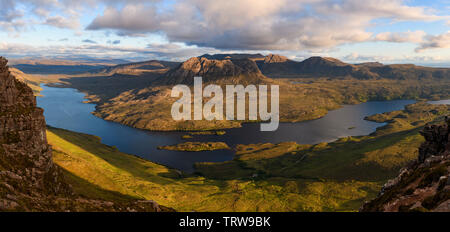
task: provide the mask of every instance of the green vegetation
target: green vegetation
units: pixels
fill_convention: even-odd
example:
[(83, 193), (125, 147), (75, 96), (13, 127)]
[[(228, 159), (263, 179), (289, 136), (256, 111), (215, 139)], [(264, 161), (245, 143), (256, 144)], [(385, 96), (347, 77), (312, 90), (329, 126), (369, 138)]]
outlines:
[[(234, 160), (221, 163), (197, 163), (195, 174), (187, 174), (129, 155), (122, 153), (111, 147), (101, 144), (98, 137), (52, 128), (48, 128), (48, 138), (54, 150), (54, 161), (68, 172), (70, 182), (78, 193), (89, 195), (99, 195), (105, 198), (123, 197), (150, 199), (179, 211), (351, 211), (358, 210), (362, 203), (375, 197), (381, 186), (389, 179), (397, 175), (399, 169), (407, 162), (417, 157), (416, 152), (423, 138), (417, 133), (425, 123), (441, 119), (443, 114), (449, 112), (449, 107), (419, 103), (408, 106), (404, 111), (379, 115), (390, 124), (380, 129), (372, 135), (368, 136), (343, 138), (335, 142), (315, 145), (299, 145), (295, 143), (240, 145), (236, 147), (236, 155)], [(402, 123), (398, 125), (395, 116), (402, 114)]]
[(226, 133), (226, 131), (197, 131), (195, 132), (191, 132), (188, 134), (193, 135), (219, 135), (217, 136), (225, 135)]
[(214, 135), (221, 136), (226, 134), (226, 131), (197, 131), (193, 132), (189, 132), (189, 134), (183, 135), (182, 138), (185, 139), (191, 139), (195, 137), (193, 136), (202, 135)]
[(163, 205), (172, 207), (179, 211), (324, 211), (332, 211), (336, 210), (345, 211), (357, 209), (362, 201), (373, 197), (379, 185), (375, 183), (364, 183), (357, 181), (339, 182), (331, 181), (319, 182), (292, 178), (270, 178), (257, 180), (247, 178), (232, 180), (215, 180), (196, 175), (187, 175), (175, 170), (143, 160), (134, 156), (128, 155), (100, 143), (99, 139), (93, 136), (71, 132), (59, 129), (48, 128), (48, 138), (54, 149), (54, 162), (67, 171), (67, 180), (74, 188), (77, 193), (87, 196), (94, 196), (105, 199), (140, 198), (151, 199)]
[(186, 142), (180, 144), (168, 146), (160, 146), (157, 148), (163, 150), (182, 151), (193, 152), (206, 151), (223, 150), (227, 150), (231, 148), (225, 143), (223, 142)]

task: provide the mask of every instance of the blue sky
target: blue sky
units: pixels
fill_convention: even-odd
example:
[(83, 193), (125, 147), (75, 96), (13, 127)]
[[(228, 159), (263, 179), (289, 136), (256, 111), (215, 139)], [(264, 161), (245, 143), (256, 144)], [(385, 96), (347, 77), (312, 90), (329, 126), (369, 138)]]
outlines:
[(278, 53), (293, 59), (301, 60), (313, 55), (330, 56), (354, 63), (370, 61), (379, 61), (385, 63), (411, 63), (444, 66), (450, 66), (450, 0), (425, 1), (377, 0), (360, 1), (356, 0), (238, 0), (220, 1), (198, 0), (171, 1), (145, 0), (82, 0), (78, 1), (60, 0), (0, 0), (0, 55), (11, 58), (34, 57), (69, 59), (88, 57), (135, 60), (161, 59), (170, 60), (181, 60), (206, 53), (232, 53), (237, 52), (264, 53)]

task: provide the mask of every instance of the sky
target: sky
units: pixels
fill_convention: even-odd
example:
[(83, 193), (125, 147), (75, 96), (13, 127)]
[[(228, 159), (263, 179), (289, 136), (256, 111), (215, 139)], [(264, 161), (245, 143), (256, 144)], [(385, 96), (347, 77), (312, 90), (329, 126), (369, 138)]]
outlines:
[(8, 58), (107, 59), (123, 59), (131, 61), (156, 59), (180, 61), (207, 53), (256, 53), (267, 54), (272, 53), (284, 55), (291, 59), (302, 60), (312, 56), (330, 56), (352, 63), (376, 61), (384, 63), (410, 63), (434, 66), (450, 66), (450, 0), (427, 1), (423, 0), (231, 0), (224, 1), (208, 0), (124, 0), (0, 0), (0, 55)]

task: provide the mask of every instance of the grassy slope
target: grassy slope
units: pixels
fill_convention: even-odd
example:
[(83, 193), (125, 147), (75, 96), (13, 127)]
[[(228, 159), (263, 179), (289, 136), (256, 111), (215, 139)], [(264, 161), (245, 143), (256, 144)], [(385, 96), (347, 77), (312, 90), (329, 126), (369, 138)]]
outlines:
[(158, 149), (166, 150), (179, 151), (194, 152), (203, 151), (226, 150), (231, 148), (225, 143), (221, 142), (186, 142), (184, 143), (167, 146), (159, 146)]
[[(49, 142), (53, 145), (55, 163), (64, 168), (70, 174), (67, 179), (78, 193), (89, 196), (94, 196), (108, 199), (112, 198), (116, 199), (125, 195), (129, 197), (152, 199), (163, 205), (169, 206), (182, 211), (290, 211), (305, 210), (309, 211), (332, 210), (355, 210), (363, 199), (371, 198), (379, 186), (375, 183), (350, 182), (314, 182), (292, 178), (271, 178), (260, 180), (251, 180), (247, 178), (240, 180), (221, 180), (209, 179), (199, 176), (180, 176), (177, 171), (120, 152), (115, 149), (100, 143), (99, 139), (93, 136), (71, 132), (59, 129), (49, 128), (48, 133)], [(372, 194), (368, 195), (366, 186), (370, 186)]]
[[(417, 132), (424, 123), (434, 120), (448, 112), (447, 106), (432, 106), (416, 104), (417, 106), (403, 112), (402, 123), (397, 123), (393, 115), (385, 114), (384, 118), (392, 122), (380, 131), (390, 131), (379, 135), (342, 139), (334, 143), (309, 146), (292, 143), (253, 145), (242, 145), (237, 148), (238, 152), (235, 160), (222, 163), (202, 163), (197, 165), (198, 174), (194, 175), (185, 175), (175, 170), (119, 152), (114, 148), (101, 144), (97, 137), (52, 128), (48, 129), (48, 138), (54, 149), (54, 161), (71, 174), (69, 180), (78, 192), (87, 195), (100, 195), (105, 198), (125, 196), (129, 197), (151, 199), (180, 211), (352, 211), (357, 210), (364, 201), (375, 197), (382, 183), (396, 175), (400, 167), (410, 160), (415, 158), (417, 148), (422, 141)], [(405, 123), (411, 127), (402, 127)]]

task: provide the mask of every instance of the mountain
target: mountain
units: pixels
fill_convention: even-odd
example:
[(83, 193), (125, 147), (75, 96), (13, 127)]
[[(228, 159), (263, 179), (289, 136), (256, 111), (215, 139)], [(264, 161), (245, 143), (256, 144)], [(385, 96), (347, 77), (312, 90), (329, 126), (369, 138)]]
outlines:
[(356, 66), (369, 67), (380, 67), (384, 66), (382, 63), (378, 62), (364, 62), (366, 63), (362, 63), (356, 64)]
[(234, 53), (236, 54), (213, 54), (215, 55), (205, 54), (198, 57), (201, 58), (206, 58), (212, 60), (217, 60), (236, 59), (245, 59), (258, 60), (262, 60), (266, 57), (260, 54), (238, 54)]
[(153, 211), (170, 210), (151, 201), (142, 201), (112, 202), (96, 199), (87, 198), (77, 195), (66, 181), (62, 169), (53, 163), (51, 146), (47, 144), (46, 129), (46, 123), (41, 108), (36, 107), (36, 99), (31, 89), (25, 84), (12, 76), (7, 65), (7, 60), (0, 56), (0, 211)]
[(450, 68), (434, 68), (428, 67), (418, 66), (411, 64), (392, 64), (394, 65), (389, 65), (370, 67), (370, 72), (375, 73), (378, 77), (383, 78), (399, 80), (421, 80), (434, 78), (439, 79), (450, 79)]
[(318, 78), (322, 77), (329, 78), (345, 78), (368, 79), (378, 79), (411, 80), (409, 79), (420, 80), (434, 78), (442, 79), (443, 78), (450, 78), (450, 68), (435, 68), (418, 66), (411, 64), (397, 64), (387, 65), (377, 62), (369, 62), (357, 64), (350, 64), (331, 57), (311, 57), (301, 62), (288, 59), (287, 57), (275, 54), (270, 54), (266, 56), (259, 54), (218, 54), (212, 55), (206, 54), (199, 57), (214, 60), (249, 59), (255, 61), (262, 74), (272, 78)]
[(249, 59), (235, 59), (213, 60), (202, 57), (193, 57), (179, 65), (178, 67), (171, 70), (162, 78), (161, 77), (160, 82), (166, 85), (187, 84), (193, 84), (194, 77), (199, 76), (203, 77), (203, 82), (213, 82), (218, 84), (223, 83), (246, 84), (255, 84), (262, 83), (269, 80), (261, 72), (255, 62)]
[(99, 71), (99, 73), (108, 74), (106, 75), (121, 74), (128, 74), (137, 75), (141, 74), (145, 72), (160, 71), (164, 72), (179, 65), (179, 62), (161, 61), (156, 60), (152, 60), (150, 61), (139, 62), (131, 63), (121, 64), (110, 67), (107, 67)]
[(418, 66), (410, 64), (392, 65), (384, 65), (378, 62), (372, 62), (357, 64), (349, 64), (334, 58), (326, 57), (311, 57), (301, 62), (290, 60), (283, 56), (270, 54), (263, 59), (256, 61), (261, 72), (268, 77), (277, 78), (283, 77), (288, 78), (317, 78), (321, 77), (330, 78), (345, 78), (368, 79), (379, 79), (381, 78), (399, 80), (418, 80), (434, 78), (442, 79), (443, 78), (450, 78), (450, 69), (442, 68), (434, 68)]
[(418, 159), (405, 168), (401, 170), (399, 176), (385, 184), (381, 192), (377, 198), (367, 203), (362, 207), (361, 211), (365, 212), (378, 211), (392, 212), (393, 211), (431, 211), (446, 212), (450, 211), (450, 119), (446, 117), (445, 123), (441, 125), (426, 126), (421, 133), (426, 141), (420, 146)]
[(358, 66), (345, 63), (337, 59), (328, 57), (312, 57), (300, 62), (290, 60), (282, 56), (270, 54), (263, 60), (256, 61), (263, 74), (273, 78), (284, 77), (299, 77), (308, 78), (329, 77), (333, 78), (346, 77), (354, 77), (360, 79), (368, 79), (377, 78), (378, 76), (370, 71), (370, 69), (366, 66)]
[(289, 61), (287, 57), (279, 55), (271, 54), (270, 54), (265, 57), (264, 58), (264, 63), (283, 63)]

